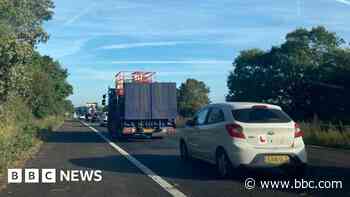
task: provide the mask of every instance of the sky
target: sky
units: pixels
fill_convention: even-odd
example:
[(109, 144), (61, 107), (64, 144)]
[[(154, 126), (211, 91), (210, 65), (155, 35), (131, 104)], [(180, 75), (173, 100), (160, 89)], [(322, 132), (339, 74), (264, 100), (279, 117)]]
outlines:
[(286, 34), (299, 27), (309, 28), (319, 25), (323, 25), (328, 29), (335, 32), (346, 40), (350, 42), (350, 0), (175, 0), (73, 0), (54, 0), (56, 8), (54, 18), (44, 24), (45, 28), (50, 35), (50, 40), (38, 46), (38, 50), (43, 54), (51, 56), (60, 62), (70, 73), (68, 80), (73, 86), (75, 92), (70, 98), (75, 106), (85, 105), (86, 102), (100, 102), (102, 94), (106, 93), (108, 86), (113, 87), (115, 74), (120, 71), (156, 71), (156, 80), (162, 82), (176, 82), (178, 86), (188, 78), (194, 78), (205, 82), (210, 89), (210, 99), (214, 102), (223, 102), (228, 91), (226, 83), (229, 72), (234, 70), (232, 63), (240, 51), (252, 48), (268, 49), (283, 42)]

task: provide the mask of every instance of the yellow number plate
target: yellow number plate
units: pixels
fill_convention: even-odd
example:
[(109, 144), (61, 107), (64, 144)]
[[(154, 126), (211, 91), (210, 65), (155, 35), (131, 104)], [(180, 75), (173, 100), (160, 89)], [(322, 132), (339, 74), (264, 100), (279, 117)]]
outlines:
[(150, 128), (144, 128), (144, 133), (153, 133), (154, 129)]
[(265, 156), (265, 163), (270, 164), (276, 164), (274, 165), (280, 164), (289, 163), (289, 157), (285, 155), (269, 155)]

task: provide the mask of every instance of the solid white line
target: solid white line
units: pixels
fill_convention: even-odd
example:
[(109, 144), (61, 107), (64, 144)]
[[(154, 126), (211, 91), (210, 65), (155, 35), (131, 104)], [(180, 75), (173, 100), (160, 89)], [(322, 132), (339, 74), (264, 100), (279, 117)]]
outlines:
[(102, 138), (111, 146), (130, 161), (133, 164), (138, 168), (145, 174), (157, 183), (164, 189), (173, 196), (176, 197), (186, 197), (186, 195), (165, 180), (143, 164), (136, 159), (123, 149), (113, 142), (111, 141), (99, 131), (84, 122), (81, 121), (82, 125), (83, 124), (99, 135)]

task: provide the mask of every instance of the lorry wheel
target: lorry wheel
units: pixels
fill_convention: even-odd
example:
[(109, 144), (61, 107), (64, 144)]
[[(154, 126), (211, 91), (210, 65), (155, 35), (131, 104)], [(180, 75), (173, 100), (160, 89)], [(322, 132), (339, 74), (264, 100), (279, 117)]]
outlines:
[(110, 138), (113, 140), (117, 138), (117, 133), (116, 135), (117, 131), (116, 133), (117, 130), (116, 125), (113, 123), (112, 123), (109, 128), (108, 131)]

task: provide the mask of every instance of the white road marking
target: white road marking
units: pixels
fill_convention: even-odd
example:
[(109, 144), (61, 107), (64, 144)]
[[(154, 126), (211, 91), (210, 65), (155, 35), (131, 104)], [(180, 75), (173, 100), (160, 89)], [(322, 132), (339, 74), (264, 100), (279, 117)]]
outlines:
[(145, 174), (157, 183), (170, 194), (175, 197), (186, 197), (186, 195), (176, 188), (154, 172), (139, 161), (123, 149), (113, 142), (111, 141), (99, 131), (88, 124), (84, 122), (81, 121), (81, 123), (89, 128), (96, 133), (102, 138), (111, 146), (130, 161), (133, 164), (138, 168)]

